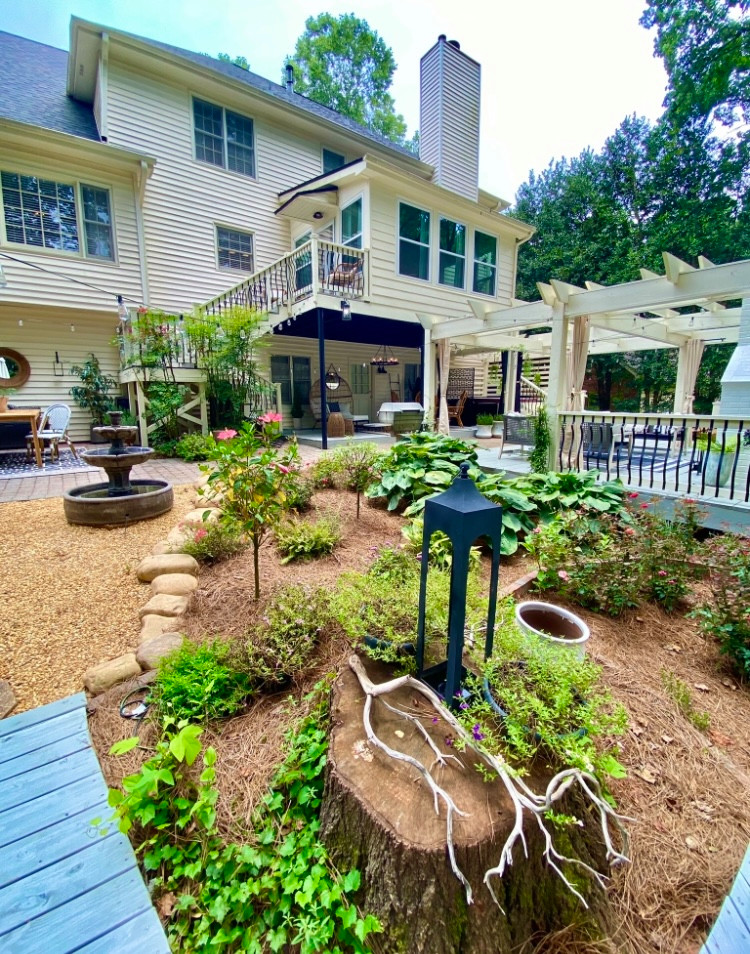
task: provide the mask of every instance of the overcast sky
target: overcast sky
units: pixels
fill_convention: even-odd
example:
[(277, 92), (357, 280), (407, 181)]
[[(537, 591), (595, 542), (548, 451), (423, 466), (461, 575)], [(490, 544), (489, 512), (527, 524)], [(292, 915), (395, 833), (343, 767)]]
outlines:
[(627, 114), (634, 113), (654, 119), (660, 114), (666, 80), (661, 61), (653, 58), (653, 35), (637, 24), (645, 0), (391, 0), (303, 0), (127, 0), (0, 0), (0, 29), (65, 49), (69, 46), (69, 22), (72, 15), (204, 53), (246, 56), (253, 71), (279, 82), (284, 55), (291, 53), (308, 15), (351, 12), (367, 20), (393, 50), (398, 67), (392, 89), (398, 111), (404, 115), (411, 132), (419, 126), (419, 60), (441, 33), (459, 41), (463, 50), (482, 65), (480, 186), (510, 201), (531, 170), (540, 171), (554, 158), (577, 155), (588, 146), (598, 149)]

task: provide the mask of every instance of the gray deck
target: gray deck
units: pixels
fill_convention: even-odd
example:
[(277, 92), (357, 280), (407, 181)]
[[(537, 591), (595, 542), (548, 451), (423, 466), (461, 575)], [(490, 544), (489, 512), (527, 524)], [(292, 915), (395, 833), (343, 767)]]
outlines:
[(700, 954), (746, 954), (750, 949), (750, 849), (749, 847), (730, 892), (725, 899), (716, 921), (702, 949)]
[[(168, 954), (169, 946), (143, 881), (130, 842), (110, 820), (112, 811), (107, 804), (107, 788), (88, 733), (84, 693), (0, 721), (0, 949), (5, 954), (28, 954), (33, 951), (61, 954), (74, 951), (128, 954)], [(102, 825), (91, 824), (94, 818), (102, 818)]]

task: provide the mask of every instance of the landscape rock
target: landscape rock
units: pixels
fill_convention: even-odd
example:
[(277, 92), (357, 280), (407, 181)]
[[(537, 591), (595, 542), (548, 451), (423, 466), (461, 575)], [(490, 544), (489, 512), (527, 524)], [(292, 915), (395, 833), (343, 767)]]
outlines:
[(154, 614), (170, 617), (178, 617), (184, 615), (188, 608), (190, 600), (189, 596), (161, 593), (152, 597), (145, 606), (139, 610), (139, 615), (142, 619), (145, 615)]
[(176, 618), (151, 613), (142, 617), (141, 622), (141, 628), (139, 642), (139, 646), (149, 640), (161, 635), (166, 632), (174, 632), (179, 624)]
[(16, 699), (9, 682), (5, 680), (0, 680), (0, 719), (4, 718), (16, 707)]
[(150, 669), (156, 668), (162, 658), (182, 645), (183, 637), (180, 633), (172, 632), (165, 632), (158, 636), (142, 642), (136, 654), (136, 659), (142, 667)]
[(195, 530), (195, 526), (185, 526), (179, 525), (171, 530), (168, 534), (166, 539), (173, 549), (181, 547), (187, 540), (193, 537)]
[(151, 588), (153, 595), (166, 594), (178, 596), (185, 596), (190, 594), (198, 588), (198, 580), (192, 575), (185, 573), (167, 573), (154, 578), (151, 583)]
[(181, 525), (200, 525), (206, 523), (214, 523), (218, 521), (220, 514), (218, 510), (208, 505), (193, 510), (184, 515), (181, 521)]
[(114, 685), (137, 675), (141, 672), (141, 668), (136, 659), (135, 653), (128, 653), (114, 659), (92, 666), (84, 675), (84, 686), (89, 693), (96, 694), (102, 692)]
[(199, 571), (199, 564), (193, 557), (186, 554), (170, 553), (159, 554), (144, 558), (138, 567), (137, 572), (138, 579), (144, 582), (150, 582), (156, 577), (162, 574), (189, 574), (196, 576)]
[(151, 552), (152, 555), (157, 556), (173, 552), (172, 551), (172, 548), (170, 543), (166, 540), (162, 540), (155, 544)]

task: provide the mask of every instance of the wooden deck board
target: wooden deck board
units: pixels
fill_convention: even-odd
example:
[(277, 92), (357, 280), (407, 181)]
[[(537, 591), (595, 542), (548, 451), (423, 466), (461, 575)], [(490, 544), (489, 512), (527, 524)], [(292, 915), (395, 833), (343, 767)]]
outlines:
[(750, 950), (750, 848), (748, 848), (737, 876), (728, 895), (725, 899), (718, 916), (702, 949), (700, 954), (747, 954)]
[(168, 954), (168, 944), (141, 876), (131, 846), (112, 821), (107, 801), (107, 788), (88, 734), (84, 694), (80, 694), (0, 722), (0, 949), (5, 954), (26, 954), (33, 950), (59, 954), (81, 950), (93, 954), (115, 951)]

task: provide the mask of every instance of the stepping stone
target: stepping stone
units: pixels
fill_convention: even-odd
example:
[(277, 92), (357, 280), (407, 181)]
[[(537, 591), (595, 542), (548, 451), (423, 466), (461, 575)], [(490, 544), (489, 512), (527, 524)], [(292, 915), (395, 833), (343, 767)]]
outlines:
[(170, 617), (178, 617), (184, 615), (188, 608), (190, 600), (189, 596), (161, 593), (152, 597), (145, 606), (139, 610), (139, 615), (142, 619), (144, 615), (153, 614)]
[(181, 525), (202, 525), (206, 523), (214, 523), (218, 521), (220, 514), (218, 510), (208, 506), (206, 506), (189, 512), (181, 519)]
[(162, 635), (163, 633), (175, 631), (179, 621), (174, 617), (169, 617), (156, 614), (149, 614), (142, 617), (141, 622), (141, 630), (139, 640), (139, 646), (150, 640)]
[(103, 692), (116, 684), (140, 674), (141, 668), (136, 659), (135, 653), (128, 653), (116, 658), (96, 665), (87, 670), (83, 677), (84, 686), (89, 693), (96, 694)]
[(5, 718), (15, 707), (17, 703), (16, 699), (11, 687), (10, 683), (5, 680), (0, 680), (0, 719)]
[(196, 576), (199, 571), (199, 564), (193, 557), (186, 554), (173, 553), (149, 556), (143, 559), (137, 569), (137, 578), (143, 582), (150, 582), (156, 577), (162, 574), (189, 574)]
[(153, 595), (166, 594), (177, 596), (187, 596), (196, 590), (198, 586), (198, 582), (195, 577), (187, 573), (167, 573), (154, 578), (151, 583), (151, 588)]
[(183, 641), (183, 636), (175, 632), (167, 632), (145, 641), (140, 645), (135, 658), (144, 669), (155, 669), (162, 658), (180, 647)]

